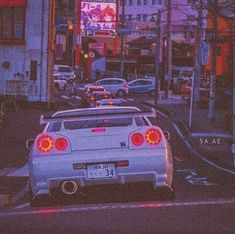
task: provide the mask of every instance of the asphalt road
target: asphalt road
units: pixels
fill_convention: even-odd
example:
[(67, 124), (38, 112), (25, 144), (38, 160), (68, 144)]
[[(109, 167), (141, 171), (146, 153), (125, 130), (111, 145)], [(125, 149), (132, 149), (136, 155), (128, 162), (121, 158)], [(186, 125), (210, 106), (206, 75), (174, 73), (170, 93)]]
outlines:
[[(0, 227), (1, 233), (29, 233), (137, 233), (234, 233), (235, 227), (234, 216), (235, 218), (235, 177), (229, 173), (224, 172), (208, 164), (204, 161), (194, 155), (179, 135), (170, 120), (159, 114), (157, 118), (151, 121), (157, 124), (164, 130), (170, 132), (170, 143), (172, 147), (174, 159), (174, 186), (176, 194), (176, 201), (164, 201), (160, 198), (153, 196), (144, 188), (136, 188), (124, 195), (121, 190), (112, 190), (100, 192), (96, 190), (92, 190), (92, 199), (86, 197), (82, 202), (74, 201), (68, 204), (61, 204), (57, 203), (50, 207), (34, 209), (29, 208), (28, 198), (27, 194), (7, 209), (0, 211)], [(37, 121), (33, 120), (30, 128), (21, 128), (25, 135), (34, 135), (38, 130)], [(25, 150), (16, 149), (19, 157), (15, 157), (14, 164), (17, 167), (17, 160), (20, 167), (26, 160), (21, 160), (20, 156), (25, 154)], [(11, 186), (19, 186), (17, 179), (22, 186), (26, 184), (27, 180), (23, 182), (22, 178), (14, 178), (14, 185), (9, 181), (4, 185)], [(16, 127), (15, 132), (15, 138), (21, 133)], [(75, 105), (79, 102), (73, 99)], [(6, 153), (3, 157), (9, 157)], [(23, 144), (23, 141), (16, 144)], [(66, 101), (71, 102), (71, 98)], [(4, 162), (4, 158), (0, 159)], [(63, 96), (61, 92), (60, 97)]]

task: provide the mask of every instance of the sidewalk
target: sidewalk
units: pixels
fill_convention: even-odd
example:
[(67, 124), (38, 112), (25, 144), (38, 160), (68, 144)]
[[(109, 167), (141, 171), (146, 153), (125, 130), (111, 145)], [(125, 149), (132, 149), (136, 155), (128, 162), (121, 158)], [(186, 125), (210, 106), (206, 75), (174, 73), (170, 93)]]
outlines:
[[(192, 148), (200, 154), (207, 158), (211, 161), (231, 170), (235, 170), (235, 162), (233, 162), (233, 158), (231, 150), (232, 140), (232, 126), (228, 127), (226, 122), (225, 115), (225, 110), (217, 108), (215, 114), (215, 122), (211, 123), (208, 117), (208, 107), (194, 107), (192, 113), (192, 124), (190, 129), (189, 126), (189, 115), (190, 109), (189, 102), (184, 100), (178, 101), (181, 96), (173, 95), (169, 95), (168, 99), (159, 100), (157, 109), (162, 112), (170, 118), (176, 125), (183, 134), (184, 138), (189, 142)], [(149, 105), (153, 105), (153, 101), (148, 103)]]

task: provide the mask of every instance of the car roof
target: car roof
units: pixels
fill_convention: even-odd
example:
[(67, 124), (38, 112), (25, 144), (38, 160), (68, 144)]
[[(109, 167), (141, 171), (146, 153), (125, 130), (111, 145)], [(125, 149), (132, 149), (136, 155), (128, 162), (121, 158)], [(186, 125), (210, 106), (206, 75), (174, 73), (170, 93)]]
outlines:
[(147, 79), (136, 79), (132, 81), (128, 82), (131, 83), (138, 81), (151, 81), (149, 82), (153, 83), (152, 80), (145, 78)]
[(124, 79), (118, 78), (104, 78), (99, 80), (98, 79), (98, 83), (99, 81), (108, 80), (115, 80), (126, 81)]

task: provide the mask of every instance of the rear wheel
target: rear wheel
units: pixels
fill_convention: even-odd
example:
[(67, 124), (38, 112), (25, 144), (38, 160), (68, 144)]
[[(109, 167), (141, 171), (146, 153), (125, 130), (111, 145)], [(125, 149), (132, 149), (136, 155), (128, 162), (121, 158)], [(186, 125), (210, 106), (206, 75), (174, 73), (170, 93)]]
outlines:
[(117, 96), (122, 97), (126, 94), (125, 93), (123, 90), (119, 90), (117, 93)]
[(166, 188), (158, 188), (154, 190), (154, 194), (156, 199), (158, 200), (171, 201), (175, 200), (176, 196), (175, 198), (175, 193), (173, 189), (168, 187)]
[(154, 96), (155, 95), (155, 91), (153, 90), (152, 90), (149, 92), (150, 96)]

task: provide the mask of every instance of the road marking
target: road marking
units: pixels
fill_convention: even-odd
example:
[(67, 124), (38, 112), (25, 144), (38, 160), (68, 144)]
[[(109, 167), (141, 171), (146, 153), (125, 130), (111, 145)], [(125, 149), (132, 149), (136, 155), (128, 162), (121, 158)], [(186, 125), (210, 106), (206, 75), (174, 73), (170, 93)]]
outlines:
[[(199, 158), (210, 165), (222, 171), (226, 172), (230, 174), (235, 175), (235, 171), (230, 170), (222, 167), (218, 165), (213, 162), (210, 161), (204, 157), (195, 150), (193, 148), (191, 145), (185, 138), (181, 132), (176, 124), (171, 120), (173, 126), (176, 131), (181, 138), (190, 150)], [(161, 112), (156, 110), (157, 112), (168, 119), (169, 119), (165, 114)]]
[(195, 185), (212, 186), (212, 185), (214, 186), (218, 184), (209, 182), (207, 177), (199, 177), (195, 170), (193, 169), (186, 169), (178, 170), (177, 168), (176, 172), (188, 173), (187, 174), (185, 177), (185, 180), (189, 183)]
[(18, 169), (16, 168), (4, 168), (0, 170), (0, 177), (3, 177), (12, 172)]
[(28, 207), (30, 207), (30, 204), (28, 203), (24, 203), (26, 204), (23, 204), (13, 208), (14, 209), (20, 209)]
[(8, 177), (29, 177), (28, 166), (28, 164), (26, 164), (26, 165), (22, 167), (17, 169), (15, 167), (15, 170), (5, 175)]
[(103, 205), (81, 206), (60, 208), (41, 208), (37, 210), (22, 210), (4, 211), (0, 212), (0, 217), (13, 216), (18, 216), (36, 214), (34, 215), (47, 214), (58, 213), (65, 212), (90, 211), (98, 210), (119, 209), (142, 209), (149, 208), (153, 209), (169, 207), (184, 206), (199, 206), (218, 205), (231, 204), (231, 205), (235, 204), (235, 200), (231, 199), (217, 199), (219, 200), (193, 201), (171, 202), (149, 202), (138, 204), (111, 204), (107, 205), (101, 204)]

